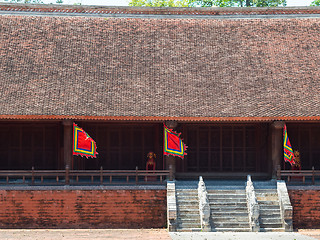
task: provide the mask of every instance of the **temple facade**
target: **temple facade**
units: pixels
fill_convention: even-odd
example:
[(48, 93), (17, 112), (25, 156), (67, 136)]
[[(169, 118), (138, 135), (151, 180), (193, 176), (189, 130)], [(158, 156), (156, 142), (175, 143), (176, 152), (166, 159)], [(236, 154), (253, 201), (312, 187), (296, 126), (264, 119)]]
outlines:
[[(169, 9), (122, 7), (96, 7), (0, 4), (1, 27), (0, 32), (0, 96), (0, 170), (28, 170), (32, 168), (42, 170), (74, 169), (81, 170), (105, 169), (116, 170), (145, 169), (147, 152), (153, 151), (156, 155), (156, 170), (165, 170), (171, 164), (177, 178), (194, 178), (201, 175), (210, 178), (242, 178), (249, 174), (255, 177), (268, 179), (274, 177), (278, 164), (283, 170), (291, 167), (283, 163), (282, 126), (287, 125), (289, 137), (293, 148), (301, 153), (302, 169), (320, 168), (320, 91), (318, 62), (320, 57), (318, 33), (320, 29), (319, 8), (307, 8), (241, 9), (237, 8), (219, 9), (211, 8)], [(97, 143), (98, 158), (87, 159), (72, 155), (72, 125), (73, 121), (83, 128)], [(188, 148), (185, 159), (163, 157), (163, 126), (164, 122), (180, 133)]]

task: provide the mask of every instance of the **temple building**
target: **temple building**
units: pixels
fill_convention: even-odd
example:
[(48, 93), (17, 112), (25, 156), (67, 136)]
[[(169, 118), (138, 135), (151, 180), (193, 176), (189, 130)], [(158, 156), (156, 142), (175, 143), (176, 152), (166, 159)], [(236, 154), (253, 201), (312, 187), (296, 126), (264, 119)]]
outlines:
[[(0, 170), (63, 170), (68, 166), (70, 170), (126, 170), (145, 169), (148, 151), (156, 153), (156, 170), (167, 170), (172, 167), (175, 179), (194, 179), (202, 176), (208, 179), (245, 178), (249, 174), (255, 179), (275, 179), (277, 166), (286, 169), (292, 168), (283, 162), (283, 128), (285, 123), (293, 149), (300, 152), (302, 169), (320, 169), (320, 81), (319, 58), (320, 7), (293, 8), (156, 8), (32, 5), (0, 3)], [(97, 144), (97, 158), (88, 159), (72, 155), (72, 122), (76, 124), (87, 132)], [(163, 156), (163, 123), (178, 132), (188, 148), (184, 159)]]

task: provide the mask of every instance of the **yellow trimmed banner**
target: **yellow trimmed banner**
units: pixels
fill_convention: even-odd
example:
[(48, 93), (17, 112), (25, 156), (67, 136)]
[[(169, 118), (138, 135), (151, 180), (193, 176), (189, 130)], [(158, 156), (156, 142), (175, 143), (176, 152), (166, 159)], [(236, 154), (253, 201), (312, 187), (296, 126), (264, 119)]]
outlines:
[(84, 156), (88, 158), (89, 157), (96, 158), (97, 153), (98, 154), (96, 151), (96, 144), (94, 140), (81, 128), (79, 127), (74, 123), (73, 124), (73, 155), (79, 155)]

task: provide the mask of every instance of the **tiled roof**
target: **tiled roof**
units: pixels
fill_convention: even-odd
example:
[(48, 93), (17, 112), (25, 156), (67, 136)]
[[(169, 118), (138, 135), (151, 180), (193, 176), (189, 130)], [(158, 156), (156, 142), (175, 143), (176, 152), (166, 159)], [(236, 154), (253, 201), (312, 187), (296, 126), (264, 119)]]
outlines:
[(320, 120), (320, 68), (320, 18), (280, 19), (169, 19), (67, 17), (39, 16), (16, 16), (0, 15), (0, 118), (18, 119), (23, 118), (56, 118), (150, 120), (179, 119), (184, 120), (206, 120), (210, 121), (227, 120), (270, 120), (275, 119)]

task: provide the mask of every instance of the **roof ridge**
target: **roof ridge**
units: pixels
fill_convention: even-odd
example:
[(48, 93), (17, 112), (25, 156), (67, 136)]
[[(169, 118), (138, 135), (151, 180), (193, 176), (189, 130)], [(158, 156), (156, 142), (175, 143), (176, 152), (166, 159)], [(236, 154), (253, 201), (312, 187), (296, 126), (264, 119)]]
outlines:
[(141, 15), (207, 15), (221, 15), (219, 16), (228, 15), (282, 15), (303, 14), (320, 14), (320, 7), (276, 7), (268, 8), (256, 7), (252, 8), (244, 7), (231, 7), (223, 8), (215, 7), (199, 8), (201, 7), (193, 8), (163, 7), (143, 7), (121, 6), (95, 6), (63, 5), (41, 4), (26, 4), (4, 3), (0, 3), (0, 11), (28, 12), (43, 13), (58, 13), (79, 14), (77, 13), (86, 14), (100, 14)]
[(101, 116), (69, 115), (0, 115), (0, 120), (61, 120), (65, 119), (82, 120), (97, 120), (120, 121), (163, 121), (172, 120), (190, 122), (198, 121), (209, 122), (249, 122), (262, 121), (266, 122), (279, 121), (320, 121), (320, 116), (280, 116), (258, 117), (245, 117), (241, 116), (237, 117), (188, 117), (156, 116)]

